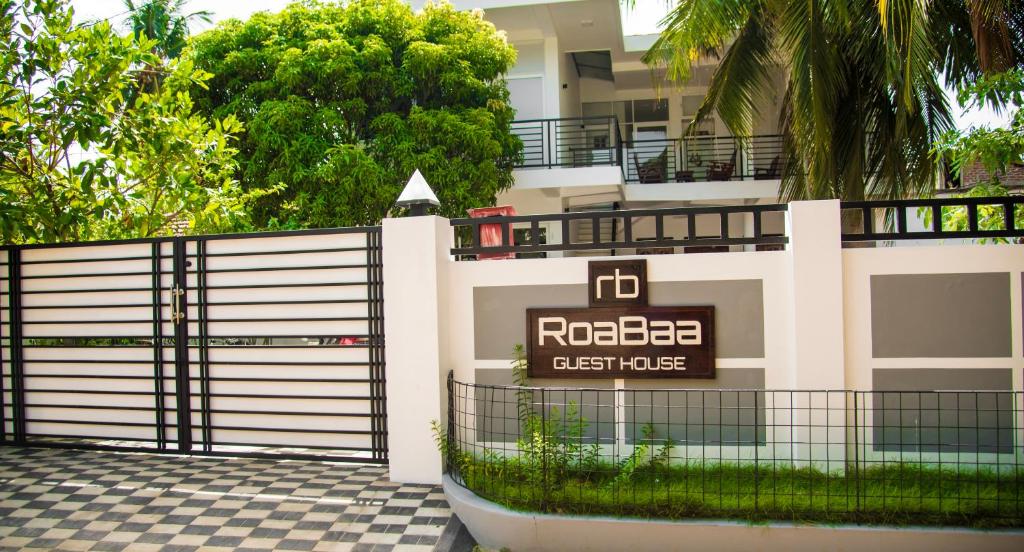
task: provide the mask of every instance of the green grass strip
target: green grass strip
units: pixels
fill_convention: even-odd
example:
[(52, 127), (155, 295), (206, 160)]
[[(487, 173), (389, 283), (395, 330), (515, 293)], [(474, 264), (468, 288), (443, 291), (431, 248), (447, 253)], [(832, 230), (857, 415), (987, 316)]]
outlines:
[(598, 515), (674, 519), (711, 518), (763, 522), (777, 520), (834, 524), (929, 525), (1001, 528), (1024, 527), (1024, 470), (990, 470), (893, 463), (861, 469), (827, 473), (811, 467), (795, 468), (790, 466), (733, 464), (711, 461), (677, 465), (648, 465), (638, 468), (601, 462), (584, 469), (555, 461), (546, 466), (493, 455), (484, 458), (464, 456), (455, 474), (466, 487), (481, 497), (515, 510), (560, 514)]

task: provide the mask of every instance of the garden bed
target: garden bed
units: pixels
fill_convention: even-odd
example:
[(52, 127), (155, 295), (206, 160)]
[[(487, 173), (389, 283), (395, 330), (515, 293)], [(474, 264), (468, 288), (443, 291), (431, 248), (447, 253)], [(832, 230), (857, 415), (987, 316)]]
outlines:
[(531, 469), (518, 458), (491, 458), (487, 460), (464, 458), (453, 479), (481, 497), (514, 510), (561, 514), (626, 516), (671, 519), (712, 518), (757, 521), (779, 520), (800, 522), (957, 526), (984, 528), (1024, 527), (1024, 497), (1021, 492), (1024, 474), (978, 470), (961, 470), (915, 465), (891, 464), (843, 473), (827, 473), (821, 470), (777, 465), (751, 465), (705, 462), (667, 466), (647, 465), (627, 473), (621, 465), (602, 465), (586, 470), (578, 469), (556, 470)]

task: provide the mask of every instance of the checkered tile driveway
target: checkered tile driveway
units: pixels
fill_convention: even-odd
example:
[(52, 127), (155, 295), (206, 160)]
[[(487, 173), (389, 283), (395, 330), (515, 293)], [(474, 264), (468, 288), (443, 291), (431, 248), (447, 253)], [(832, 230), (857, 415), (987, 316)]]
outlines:
[(0, 447), (0, 550), (25, 549), (90, 550), (340, 550), (363, 551), (393, 550), (432, 551), (451, 514), (440, 487), (391, 484), (385, 467), (326, 462), (172, 456), (71, 450)]

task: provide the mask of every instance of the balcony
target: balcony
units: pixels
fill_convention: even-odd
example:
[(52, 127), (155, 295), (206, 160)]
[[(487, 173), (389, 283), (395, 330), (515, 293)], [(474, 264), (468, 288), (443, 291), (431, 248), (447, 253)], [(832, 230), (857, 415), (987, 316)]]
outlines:
[(618, 119), (614, 117), (589, 117), (581, 118), (524, 120), (512, 122), (512, 131), (523, 141), (523, 157), (516, 169), (545, 169), (618, 166), (626, 184), (655, 184), (659, 183), (770, 180), (777, 180), (782, 176), (782, 135), (732, 136), (693, 136), (655, 140), (626, 140), (622, 138)]
[(689, 136), (677, 139), (653, 140), (635, 140), (624, 145), (626, 163), (624, 170), (626, 183), (641, 184), (676, 182), (698, 182), (748, 180), (778, 180), (782, 175), (782, 135), (761, 135), (745, 137), (725, 136)]
[(551, 119), (540, 119), (516, 121), (512, 122), (512, 132), (523, 141), (523, 156), (521, 161), (515, 168), (529, 169), (536, 168), (565, 168), (611, 166), (622, 166), (623, 143), (619, 135), (617, 118), (611, 117), (589, 117), (585, 118)]

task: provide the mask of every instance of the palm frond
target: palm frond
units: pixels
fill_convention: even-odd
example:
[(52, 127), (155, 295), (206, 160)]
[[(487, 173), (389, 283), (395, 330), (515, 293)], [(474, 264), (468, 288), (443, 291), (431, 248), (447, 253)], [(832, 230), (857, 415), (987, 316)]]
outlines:
[[(971, 28), (976, 46), (978, 60), (981, 67), (986, 73), (1006, 71), (1013, 68), (1020, 52), (1020, 27), (1013, 29), (1014, 20), (1010, 13), (1020, 11), (1020, 5), (1014, 6), (1009, 0), (968, 0), (968, 9), (971, 19)], [(1016, 48), (1013, 42), (1016, 34), (1017, 43)], [(1017, 24), (1021, 20), (1018, 13)]]
[(837, 179), (832, 149), (832, 137), (843, 130), (835, 127), (834, 115), (838, 99), (844, 95), (844, 81), (841, 76), (845, 61), (838, 47), (839, 37), (848, 24), (824, 6), (827, 2), (820, 0), (808, 0), (799, 2), (788, 2), (780, 13), (778, 27), (779, 47), (788, 59), (789, 103), (789, 123), (794, 147), (800, 152), (801, 162), (808, 183), (812, 184), (809, 198), (836, 197), (832, 188)]
[(717, 110), (723, 121), (735, 135), (744, 136), (751, 133), (753, 121), (758, 112), (759, 103), (772, 88), (772, 69), (779, 66), (772, 46), (773, 38), (772, 18), (761, 7), (756, 5), (712, 77), (709, 89), (691, 124), (691, 130)]
[(643, 57), (644, 62), (652, 66), (665, 66), (668, 70), (668, 77), (676, 82), (689, 80), (691, 67), (702, 55), (721, 50), (746, 23), (752, 10), (767, 0), (680, 0), (661, 22), (664, 29), (654, 44)]

